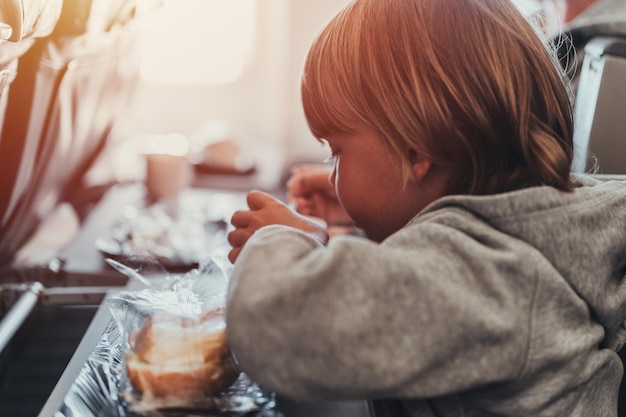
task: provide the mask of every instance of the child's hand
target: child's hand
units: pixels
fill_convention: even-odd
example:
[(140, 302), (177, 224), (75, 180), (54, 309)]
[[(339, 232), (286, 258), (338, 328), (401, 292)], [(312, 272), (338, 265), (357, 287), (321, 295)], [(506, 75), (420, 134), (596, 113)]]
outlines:
[(317, 217), (324, 220), (329, 226), (338, 225), (354, 225), (353, 221), (343, 209), (339, 202), (333, 186), (329, 180), (331, 170), (328, 166), (308, 165), (303, 165), (294, 169), (290, 178), (287, 183), (288, 190), (287, 199), (289, 203), (293, 204), (296, 210), (303, 215)]
[(296, 213), (285, 204), (279, 200), (265, 193), (258, 191), (251, 191), (247, 197), (247, 203), (250, 210), (240, 211), (235, 212), (231, 219), (231, 224), (236, 228), (228, 234), (228, 241), (232, 247), (228, 257), (230, 261), (234, 263), (243, 247), (250, 237), (259, 229), (264, 226), (274, 224), (280, 224), (293, 227), (301, 230), (307, 233), (319, 241), (324, 245), (328, 242), (329, 237), (326, 228), (321, 224)]

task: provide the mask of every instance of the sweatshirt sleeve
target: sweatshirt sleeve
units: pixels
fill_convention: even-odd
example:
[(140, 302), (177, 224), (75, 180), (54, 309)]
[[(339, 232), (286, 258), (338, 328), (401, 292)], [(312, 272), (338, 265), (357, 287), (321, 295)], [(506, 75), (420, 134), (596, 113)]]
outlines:
[(231, 280), (227, 310), (227, 337), (241, 369), (261, 385), (285, 395), (304, 400), (323, 400), (404, 396), (427, 398), (516, 378), (523, 371), (531, 322), (532, 299), (536, 284), (533, 262), (527, 258), (522, 262), (519, 253), (529, 252), (523, 243), (507, 238), (484, 225), (473, 225), (467, 231), (439, 223), (427, 222), (409, 225), (380, 244), (362, 238), (337, 236), (325, 248), (302, 232), (282, 226), (269, 226), (260, 230), (248, 241), (236, 262)]

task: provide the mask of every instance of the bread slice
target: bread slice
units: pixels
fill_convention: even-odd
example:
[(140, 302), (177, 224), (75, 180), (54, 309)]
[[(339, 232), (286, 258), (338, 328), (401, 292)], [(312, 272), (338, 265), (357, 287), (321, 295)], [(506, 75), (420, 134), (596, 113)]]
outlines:
[(206, 315), (197, 320), (161, 313), (148, 317), (137, 331), (131, 333), (130, 340), (131, 349), (125, 356), (126, 368), (130, 383), (145, 398), (185, 398), (194, 399), (215, 396), (226, 390), (237, 378), (240, 372), (227, 344), (223, 323), (218, 322), (224, 318), (217, 314)]

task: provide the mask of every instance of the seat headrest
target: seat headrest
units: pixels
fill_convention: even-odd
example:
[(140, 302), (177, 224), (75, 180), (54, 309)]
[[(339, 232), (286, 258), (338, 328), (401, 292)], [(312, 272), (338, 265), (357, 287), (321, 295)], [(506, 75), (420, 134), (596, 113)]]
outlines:
[(9, 37), (2, 40), (7, 40), (12, 42), (16, 42), (22, 39), (24, 16), (23, 4), (21, 0), (3, 0), (0, 4), (0, 22), (4, 23), (11, 27), (11, 33)]

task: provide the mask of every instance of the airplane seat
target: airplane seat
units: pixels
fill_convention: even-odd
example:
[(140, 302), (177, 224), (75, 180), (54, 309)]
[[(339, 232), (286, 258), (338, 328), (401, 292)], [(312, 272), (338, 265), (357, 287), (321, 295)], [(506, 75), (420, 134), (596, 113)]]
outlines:
[(3, 181), (0, 191), (0, 269), (10, 264), (15, 254), (34, 232), (43, 219), (71, 193), (70, 189), (88, 169), (106, 144), (115, 121), (123, 115), (138, 76), (136, 29), (135, 22), (142, 4), (157, 5), (159, 0), (61, 0), (62, 8), (54, 29), (48, 36), (37, 39), (32, 47), (20, 58), (18, 70), (8, 93), (5, 121), (0, 138), (0, 168)]
[(591, 39), (585, 46), (585, 53), (576, 95), (575, 108), (574, 158), (573, 171), (578, 173), (591, 172), (598, 174), (626, 174), (626, 37), (607, 37), (601, 36)]
[(9, 87), (13, 81), (17, 72), (18, 59), (31, 47), (35, 39), (49, 34), (53, 29), (59, 17), (61, 9), (62, 0), (56, 0), (47, 2), (40, 0), (3, 0), (0, 4), (0, 132), (3, 128)]
[[(613, 35), (611, 36), (597, 36), (589, 39), (584, 47), (585, 52), (577, 88), (575, 106), (574, 160), (573, 171), (577, 173), (590, 172), (599, 178), (624, 180), (626, 172), (626, 37)], [(626, 374), (619, 388), (618, 416), (626, 417)], [(624, 364), (626, 364), (626, 345), (618, 353)]]
[[(39, 0), (4, 0), (0, 5), (0, 133), (3, 129), (7, 110), (10, 87), (16, 78), (19, 59), (33, 46), (35, 39), (49, 35), (58, 21), (63, 0), (58, 0), (47, 2)], [(0, 178), (0, 197), (5, 197), (8, 189), (14, 180), (9, 169), (3, 169)], [(24, 143), (10, 143), (0, 140), (0, 153), (5, 154), (10, 152)], [(5, 198), (0, 198), (0, 208), (8, 203)], [(0, 225), (3, 221), (2, 214), (5, 210), (0, 210)]]
[[(6, 25), (0, 23), (0, 37), (2, 44), (0, 44), (0, 133), (4, 122), (9, 88), (15, 77), (17, 70), (17, 62), (22, 50), (28, 49), (30, 42), (25, 42), (21, 44), (6, 43), (11, 30), (10, 26)], [(0, 16), (0, 21), (3, 19)], [(2, 32), (4, 29), (4, 35)]]
[(12, 192), (19, 180), (20, 173), (28, 173), (31, 167), (27, 165), (20, 167), (20, 156), (27, 145), (24, 140), (15, 140), (1, 133), (11, 129), (15, 116), (9, 113), (9, 97), (18, 73), (20, 59), (32, 48), (36, 40), (49, 35), (55, 27), (60, 15), (63, 0), (3, 0), (0, 4), (0, 66), (0, 237), (0, 242), (9, 239), (2, 231), (4, 225), (8, 218), (7, 213)]

